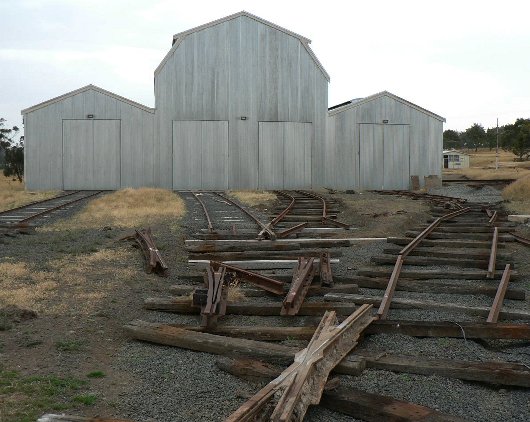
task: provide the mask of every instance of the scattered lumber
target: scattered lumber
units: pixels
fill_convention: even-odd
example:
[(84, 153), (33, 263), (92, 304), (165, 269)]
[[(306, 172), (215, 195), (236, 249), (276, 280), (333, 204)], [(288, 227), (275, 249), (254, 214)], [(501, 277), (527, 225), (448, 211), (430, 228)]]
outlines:
[[(418, 337), (446, 337), (472, 339), (497, 339), (530, 340), (530, 324), (494, 323), (481, 323), (461, 322), (457, 323), (441, 321), (376, 320), (364, 331), (365, 335), (386, 333), (393, 334), (400, 334)], [(300, 340), (310, 340), (317, 326), (283, 326), (279, 327), (273, 326), (232, 326), (218, 325), (209, 333), (225, 336), (265, 341), (281, 341), (289, 339)], [(175, 327), (193, 331), (204, 331), (204, 328), (196, 325), (168, 324)]]
[[(458, 249), (454, 247), (449, 249), (448, 248), (430, 247), (419, 247), (411, 251), (409, 256), (421, 255), (422, 256), (429, 256), (441, 258), (450, 258), (455, 257), (472, 259), (472, 258), (484, 260), (490, 258), (490, 249), (482, 249), (474, 248), (470, 250), (466, 248), (460, 248)], [(383, 254), (398, 254), (401, 248), (393, 247), (388, 247), (383, 250)], [(497, 256), (506, 259), (511, 258), (512, 254), (504, 254), (498, 253)]]
[[(436, 240), (428, 239), (424, 239), (421, 244), (423, 248), (428, 247), (455, 248), (473, 248), (486, 249), (491, 246), (491, 242), (487, 241), (467, 240), (453, 239), (442, 239)], [(387, 238), (387, 243), (406, 246), (410, 242), (410, 238), (398, 237), (391, 237)], [(499, 243), (499, 248), (504, 248), (507, 246), (503, 243)]]
[[(403, 401), (399, 401), (387, 396), (367, 393), (359, 390), (342, 386), (335, 388), (328, 388), (330, 382), (329, 380), (324, 389), (320, 404), (328, 409), (367, 421), (380, 422), (381, 420), (396, 421), (439, 422), (455, 422), (464, 421), (462, 419), (441, 413), (430, 408)], [(216, 361), (216, 365), (222, 370), (240, 378), (253, 382), (258, 382), (275, 378), (281, 373), (281, 369), (256, 360), (244, 359), (230, 359), (224, 358)]]
[(146, 260), (147, 270), (148, 273), (154, 272), (161, 276), (168, 277), (168, 268), (154, 242), (150, 228), (145, 229), (135, 230), (135, 240), (143, 251)]
[[(461, 312), (474, 315), (488, 316), (490, 311), (488, 307), (471, 306), (449, 303), (440, 303), (435, 301), (425, 300), (418, 300), (402, 298), (393, 298), (390, 307), (394, 308), (409, 309), (413, 308), (418, 309), (434, 309), (444, 311), (457, 312)], [(349, 294), (337, 294), (331, 293), (325, 295), (323, 299), (335, 302), (344, 302), (360, 304), (363, 303), (369, 303), (375, 306), (380, 305), (382, 298), (363, 295)], [(505, 310), (500, 312), (500, 316), (506, 319), (513, 319), (530, 320), (530, 311), (521, 309), (521, 310), (510, 309), (512, 310)]]
[[(291, 364), (299, 349), (278, 344), (239, 338), (228, 337), (207, 333), (190, 331), (164, 324), (152, 323), (141, 321), (133, 321), (124, 327), (126, 332), (133, 338), (144, 341), (192, 350), (231, 357), (250, 357), (268, 362), (283, 364)], [(360, 374), (364, 368), (364, 361), (360, 359), (347, 359), (340, 363), (334, 370), (338, 373), (356, 375)]]
[[(198, 314), (201, 309), (193, 305), (189, 297), (170, 297), (168, 298), (149, 298), (144, 301), (144, 309), (187, 314)], [(233, 315), (262, 316), (279, 316), (281, 308), (281, 303), (239, 302), (232, 302), (228, 301), (227, 306), (226, 313)], [(321, 315), (327, 310), (331, 310), (336, 311), (338, 315), (348, 315), (355, 311), (358, 306), (347, 303), (333, 303), (329, 302), (312, 302), (303, 304), (298, 312), (299, 316), (308, 316)]]
[[(302, 421), (310, 404), (315, 405), (319, 403), (329, 374), (356, 345), (362, 332), (373, 320), (371, 309), (372, 305), (364, 305), (338, 325), (335, 312), (326, 312), (307, 347), (295, 355), (294, 363), (247, 401), (242, 406), (226, 419), (227, 422), (239, 422), (269, 419), (273, 421)], [(270, 405), (271, 400), (274, 404)]]
[[(446, 233), (434, 232), (429, 235), (429, 239), (452, 239), (456, 240), (461, 239), (462, 235), (458, 233)], [(492, 238), (493, 234), (485, 233), (469, 233), (465, 235), (467, 240), (474, 240), (487, 241)], [(509, 242), (514, 240), (512, 236), (513, 235), (505, 234), (503, 235), (499, 235), (499, 241)], [(413, 231), (408, 231), (404, 234), (408, 237), (415, 237), (420, 233)]]

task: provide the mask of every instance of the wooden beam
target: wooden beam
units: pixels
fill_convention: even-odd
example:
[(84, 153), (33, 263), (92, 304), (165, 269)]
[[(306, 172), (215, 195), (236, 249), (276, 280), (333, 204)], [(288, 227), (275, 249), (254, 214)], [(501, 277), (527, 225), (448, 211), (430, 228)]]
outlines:
[(85, 417), (68, 415), (46, 414), (38, 418), (37, 422), (133, 422), (132, 420), (126, 419), (107, 418), (101, 417)]
[(360, 354), (366, 361), (367, 368), (371, 368), (396, 372), (401, 372), (425, 375), (428, 376), (437, 375), (449, 378), (455, 378), (470, 381), (477, 381), (490, 384), (523, 387), (530, 387), (530, 370), (526, 365), (503, 362), (491, 361), (482, 361), (478, 362), (453, 360), (431, 359), (422, 358), (422, 357), (391, 355), (382, 354), (377, 356), (372, 352), (364, 352)]
[[(450, 249), (446, 248), (432, 247), (419, 247), (410, 252), (411, 256), (419, 255), (424, 256), (430, 256), (440, 258), (446, 258), (459, 257), (469, 259), (475, 259), (484, 260), (489, 258), (491, 253), (491, 243), (488, 249), (480, 249), (476, 248), (472, 249), (466, 248), (458, 248), (454, 247)], [(395, 255), (399, 254), (400, 249), (397, 247), (388, 247), (383, 249), (383, 254), (393, 254)], [(512, 258), (512, 254), (501, 254), (497, 253), (498, 256), (504, 259), (508, 259)]]
[[(229, 302), (227, 304), (226, 314), (231, 315), (268, 316), (279, 316), (281, 308), (281, 303), (239, 302)], [(145, 309), (188, 314), (198, 314), (201, 309), (193, 306), (189, 298), (170, 297), (168, 298), (149, 298), (145, 300), (144, 305)], [(315, 302), (303, 303), (297, 315), (304, 316), (320, 316), (327, 310), (334, 310), (340, 315), (349, 315), (359, 307), (348, 303), (333, 303), (329, 302)]]
[[(321, 250), (307, 249), (302, 250), (272, 251), (261, 251), (257, 250), (253, 251), (231, 252), (216, 252), (196, 253), (192, 253), (187, 256), (191, 260), (205, 260), (228, 261), (251, 260), (271, 259), (286, 260), (297, 260), (300, 256), (311, 257), (319, 257), (321, 253)], [(333, 258), (337, 258), (342, 256), (342, 251), (333, 251), (330, 253)]]
[[(128, 335), (135, 339), (160, 344), (208, 353), (232, 357), (250, 357), (274, 363), (291, 364), (299, 349), (279, 344), (251, 340), (240, 338), (227, 337), (208, 333), (190, 331), (168, 325), (141, 321), (134, 321), (123, 327)], [(336, 368), (334, 372), (352, 375), (359, 375), (364, 368), (364, 360), (352, 358), (343, 360)]]
[[(434, 257), (412, 256), (408, 255), (406, 259), (406, 265), (423, 266), (444, 265), (448, 265), (471, 268), (488, 269), (488, 259), (480, 260), (465, 258), (438, 258)], [(371, 258), (371, 261), (378, 264), (393, 264), (396, 258), (391, 255), (376, 255)], [(501, 260), (503, 265), (510, 263), (513, 267), (513, 262), (509, 262), (505, 260)]]
[[(402, 269), (400, 278), (421, 279), (421, 280), (430, 279), (448, 279), (483, 280), (486, 275), (486, 270), (471, 270), (467, 269), (459, 271), (451, 270), (444, 271), (427, 269), (419, 270)], [(376, 269), (371, 268), (367, 269), (361, 269), (357, 271), (357, 274), (364, 276), (375, 277), (389, 277), (393, 271), (389, 269)], [(502, 277), (502, 271), (496, 271), (496, 277)], [(518, 274), (514, 271), (512, 271), (512, 278)]]
[[(329, 374), (357, 344), (362, 331), (373, 321), (371, 305), (364, 305), (338, 325), (336, 316), (334, 312), (326, 312), (309, 343), (307, 347), (296, 354), (294, 361), (290, 366), (248, 400), (226, 419), (227, 422), (240, 422), (270, 419), (274, 422), (302, 421), (310, 404), (315, 405), (319, 403)], [(272, 401), (272, 406), (267, 404)]]
[(509, 284), (511, 268), (509, 264), (505, 268), (503, 276), (499, 284), (498, 289), (496, 294), (489, 314), (487, 320), (488, 323), (496, 323), (498, 319), (503, 303), (506, 292)]
[[(429, 408), (411, 403), (395, 400), (390, 397), (367, 393), (353, 388), (342, 386), (334, 389), (328, 380), (319, 405), (334, 411), (367, 421), (379, 422), (383, 420), (390, 421), (441, 422), (461, 422), (463, 419), (444, 414)], [(222, 370), (240, 378), (255, 382), (267, 381), (276, 377), (281, 373), (281, 369), (255, 360), (245, 359), (224, 359), (216, 360), (216, 365)]]
[[(479, 282), (466, 282), (438, 280), (417, 280), (404, 278), (400, 278), (399, 282), (396, 287), (398, 291), (421, 292), (426, 292), (452, 294), (464, 294), (485, 295), (495, 297), (498, 288), (489, 283)], [(388, 283), (388, 278), (378, 277), (352, 276), (351, 279), (355, 284), (362, 288), (381, 289), (385, 289)], [(506, 292), (506, 298), (514, 300), (525, 300), (526, 296), (526, 292), (524, 289), (510, 288)]]
[[(491, 309), (487, 307), (471, 306), (466, 306), (458, 304), (448, 303), (440, 303), (435, 301), (407, 299), (403, 298), (395, 298), (391, 303), (391, 308), (414, 309), (418, 309), (435, 310), (453, 312), (461, 312), (474, 315), (487, 316)], [(375, 306), (379, 306), (382, 302), (381, 298), (377, 297), (363, 295), (349, 294), (328, 294), (323, 298), (335, 302), (343, 301), (349, 303), (369, 303)], [(513, 309), (501, 311), (500, 316), (507, 319), (511, 319), (530, 320), (530, 311), (522, 309), (518, 310)]]
[[(379, 320), (374, 322), (365, 330), (365, 334), (399, 334), (417, 337), (443, 337), (473, 339), (493, 339), (530, 340), (530, 324), (496, 323), (482, 323), (435, 321)], [(299, 340), (310, 340), (317, 326), (233, 326), (219, 325), (212, 330), (207, 330), (212, 334), (263, 341), (282, 341), (290, 339)], [(195, 325), (175, 324), (167, 324), (175, 327), (193, 331), (205, 331), (204, 327)]]

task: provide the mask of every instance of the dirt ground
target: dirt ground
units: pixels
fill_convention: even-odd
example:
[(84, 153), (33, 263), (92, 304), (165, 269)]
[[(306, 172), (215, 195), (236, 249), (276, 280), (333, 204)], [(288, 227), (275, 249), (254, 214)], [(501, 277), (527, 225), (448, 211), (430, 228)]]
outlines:
[[(122, 198), (104, 202), (99, 198), (70, 212), (66, 217), (38, 229), (34, 235), (0, 239), (0, 374), (0, 422), (15, 422), (35, 421), (38, 416), (48, 412), (93, 416), (120, 416), (118, 409), (120, 397), (140, 387), (133, 375), (118, 369), (116, 361), (127, 340), (122, 329), (123, 325), (134, 319), (149, 319), (142, 307), (144, 297), (166, 295), (168, 286), (177, 282), (187, 257), (183, 247), (184, 231), (179, 222), (184, 212), (183, 203), (166, 193), (174, 203), (167, 213), (158, 213), (154, 219), (152, 210), (137, 211), (143, 205), (139, 199)], [(346, 210), (338, 218), (357, 227), (347, 237), (398, 236), (427, 218), (428, 206), (422, 201), (366, 193), (361, 195), (335, 194)], [(132, 232), (132, 227), (150, 224), (157, 244), (170, 269), (169, 278), (162, 278), (145, 272), (143, 256), (129, 241), (118, 240)], [(136, 215), (135, 220), (127, 219), (127, 215)], [(271, 206), (266, 201), (258, 206)]]

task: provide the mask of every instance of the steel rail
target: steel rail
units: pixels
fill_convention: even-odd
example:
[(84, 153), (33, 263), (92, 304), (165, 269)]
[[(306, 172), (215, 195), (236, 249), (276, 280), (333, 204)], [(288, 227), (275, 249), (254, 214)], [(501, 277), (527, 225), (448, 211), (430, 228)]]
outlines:
[(347, 224), (332, 219), (328, 217), (327, 212), (327, 205), (325, 200), (323, 197), (310, 192), (304, 191), (296, 191), (303, 195), (308, 196), (314, 199), (320, 200), (322, 203), (322, 214), (321, 221), (323, 224), (327, 223), (340, 228), (348, 229), (351, 227)]
[(498, 319), (503, 303), (506, 291), (509, 283), (511, 272), (511, 264), (506, 264), (505, 268), (500, 282), (489, 314), (487, 318), (487, 323), (497, 323)]
[[(272, 240), (276, 239), (276, 235), (273, 230), (272, 230), (264, 224), (252, 214), (250, 212), (234, 201), (233, 201), (222, 194), (218, 192), (212, 192), (224, 200), (240, 209), (243, 212), (255, 222), (262, 230), (258, 235), (262, 233), (262, 232), (266, 233), (268, 237)], [(259, 236), (263, 238), (263, 235)]]
[(515, 233), (510, 233), (514, 240), (527, 246), (530, 246), (530, 239), (528, 239), (519, 235), (513, 234)]
[[(104, 191), (97, 191), (90, 194), (65, 203), (59, 205), (42, 211), (34, 214), (30, 216), (20, 220), (13, 224), (19, 224), (36, 218), (67, 206), (80, 201), (91, 197), (99, 194)], [(78, 193), (83, 191), (79, 191), (75, 193)], [(68, 196), (70, 195), (66, 195), (64, 196)]]
[(0, 216), (2, 215), (11, 213), (11, 212), (38, 205), (55, 200), (70, 196), (80, 192), (82, 191), (73, 191), (62, 195), (46, 199), (39, 201), (35, 201), (30, 203), (6, 210), (0, 212)]
[(286, 197), (290, 199), (290, 202), (288, 206), (280, 213), (269, 223), (261, 231), (258, 235), (258, 237), (262, 237), (266, 231), (267, 229), (271, 229), (277, 224), (290, 212), (294, 205), (296, 200), (293, 196), (286, 192), (282, 191), (276, 191), (276, 193), (282, 196)]
[(197, 201), (198, 201), (202, 208), (207, 220), (208, 228), (209, 233), (214, 233), (213, 225), (210, 217), (205, 204), (204, 203), (199, 197), (196, 192), (192, 191), (191, 192)]
[(495, 274), (496, 261), (497, 253), (498, 240), (499, 236), (499, 232), (498, 227), (494, 227), (493, 238), (491, 248), (489, 261), (487, 274), (487, 278), (494, 278)]
[(424, 239), (444, 220), (453, 218), (470, 211), (472, 209), (468, 207), (463, 209), (452, 212), (438, 218), (434, 221), (399, 252), (394, 268), (388, 283), (378, 310), (377, 313), (378, 318), (382, 320), (386, 319), (397, 284), (402, 267), (404, 262), (404, 258), (418, 246), (421, 242)]

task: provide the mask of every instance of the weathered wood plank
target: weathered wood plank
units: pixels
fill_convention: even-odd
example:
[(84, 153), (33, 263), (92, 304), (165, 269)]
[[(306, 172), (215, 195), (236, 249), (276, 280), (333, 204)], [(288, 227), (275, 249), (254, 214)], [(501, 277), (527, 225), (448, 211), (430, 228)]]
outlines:
[[(237, 302), (228, 302), (226, 312), (227, 314), (238, 315), (276, 316), (280, 315), (281, 303)], [(154, 310), (187, 314), (195, 314), (199, 313), (200, 309), (193, 306), (189, 298), (173, 298), (147, 298), (144, 303), (144, 308)], [(357, 309), (356, 305), (345, 303), (319, 302), (303, 303), (297, 315), (305, 316), (323, 315), (326, 310), (334, 310), (340, 315), (349, 315)]]
[[(451, 422), (462, 421), (462, 419), (440, 413), (432, 409), (407, 402), (398, 401), (386, 396), (371, 394), (355, 389), (341, 386), (337, 388), (326, 388), (332, 386), (332, 382), (328, 381), (320, 402), (321, 405), (333, 411), (340, 412), (358, 419), (377, 422), (384, 421)], [(270, 381), (281, 373), (281, 369), (259, 361), (247, 359), (230, 359), (224, 358), (216, 361), (216, 365), (222, 370), (240, 378), (255, 382)]]
[[(492, 242), (486, 241), (475, 240), (451, 239), (440, 239), (436, 240), (430, 239), (424, 239), (422, 242), (422, 247), (444, 247), (449, 248), (453, 247), (458, 248), (489, 248)], [(398, 237), (389, 237), (386, 242), (398, 245), (406, 245), (410, 242), (410, 238)], [(506, 244), (500, 243), (498, 248), (505, 248)]]
[[(399, 282), (396, 287), (397, 291), (426, 292), (452, 294), (477, 294), (495, 297), (498, 288), (490, 283), (474, 282), (442, 281), (434, 279), (432, 280), (419, 280), (400, 278)], [(376, 277), (352, 276), (351, 278), (360, 288), (385, 289), (388, 283), (388, 278)], [(524, 289), (510, 288), (506, 292), (506, 297), (515, 300), (525, 300), (526, 296), (526, 292)]]
[[(406, 278), (417, 279), (455, 279), (478, 280), (482, 280), (486, 278), (486, 271), (482, 270), (464, 270), (460, 271), (448, 270), (444, 271), (436, 270), (415, 270), (403, 269), (401, 272), (400, 279)], [(359, 269), (356, 273), (363, 276), (376, 277), (390, 277), (392, 270), (390, 269), (371, 269)], [(497, 271), (495, 276), (500, 279), (502, 276), (502, 271)], [(512, 271), (512, 277), (518, 274), (514, 271)]]
[[(487, 307), (471, 306), (466, 306), (458, 304), (448, 303), (440, 303), (435, 301), (407, 299), (403, 298), (394, 298), (391, 303), (391, 308), (410, 309), (418, 309), (437, 310), (453, 312), (461, 312), (474, 315), (487, 316), (491, 310)], [(363, 295), (349, 294), (333, 294), (331, 293), (324, 296), (325, 300), (336, 302), (345, 301), (343, 302), (360, 304), (369, 303), (379, 307), (382, 298)], [(501, 318), (512, 319), (530, 320), (530, 311), (526, 310), (505, 309), (500, 314)]]
[[(425, 266), (440, 265), (449, 265), (476, 268), (488, 268), (488, 260), (486, 259), (482, 260), (465, 258), (440, 258), (434, 257), (412, 256), (407, 256), (405, 259), (405, 265)], [(378, 264), (395, 264), (395, 257), (391, 255), (376, 255), (371, 258), (371, 261)], [(513, 264), (513, 262), (509, 262), (505, 260), (501, 260), (502, 265), (509, 264), (507, 263)]]
[[(126, 332), (135, 339), (192, 350), (232, 357), (249, 357), (275, 363), (290, 364), (294, 358), (299, 349), (283, 345), (239, 338), (228, 337), (207, 333), (190, 331), (168, 325), (138, 321), (133, 321), (124, 327)], [(335, 372), (344, 374), (357, 375), (361, 373), (364, 368), (363, 360), (349, 359), (342, 362), (335, 368)]]

